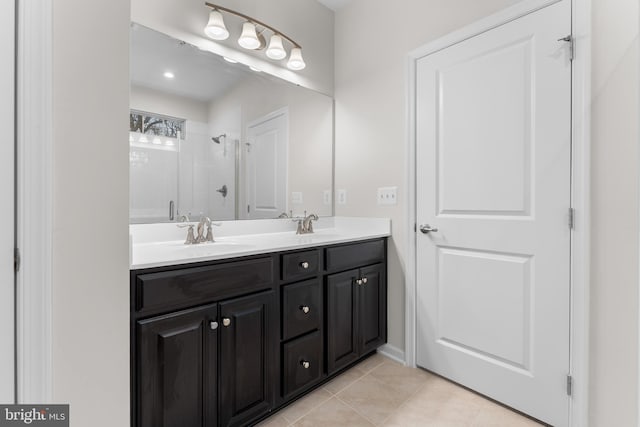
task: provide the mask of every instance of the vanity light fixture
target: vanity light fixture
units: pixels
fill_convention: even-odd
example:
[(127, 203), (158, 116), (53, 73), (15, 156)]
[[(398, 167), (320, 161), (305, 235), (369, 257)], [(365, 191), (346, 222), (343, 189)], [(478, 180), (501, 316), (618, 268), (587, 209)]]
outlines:
[(167, 71), (162, 75), (167, 79), (174, 79), (175, 75), (171, 71)]
[(270, 39), (269, 46), (266, 51), (266, 56), (274, 60), (280, 60), (286, 58), (287, 54), (283, 46), (283, 42), (281, 36), (277, 34), (273, 34)]
[(258, 37), (256, 26), (250, 22), (244, 22), (243, 27), (242, 33), (238, 41), (239, 45), (244, 48), (250, 50), (254, 50), (259, 48), (262, 44)]
[(262, 72), (261, 70), (255, 67), (251, 66), (249, 66), (249, 69), (253, 71), (258, 73)]
[(297, 71), (304, 69), (306, 65), (302, 57), (302, 49), (299, 44), (275, 28), (242, 13), (217, 5), (205, 1), (205, 5), (210, 8), (209, 19), (204, 31), (207, 36), (215, 40), (226, 40), (229, 36), (229, 32), (225, 26), (222, 13), (226, 13), (243, 19), (242, 32), (238, 42), (241, 47), (251, 50), (261, 50), (266, 47), (265, 30), (271, 33), (269, 45), (265, 52), (267, 57), (273, 60), (283, 60), (287, 55), (283, 42), (286, 41), (291, 45), (291, 51), (287, 66), (289, 69)]
[(234, 64), (238, 63), (239, 62), (235, 60), (227, 57), (225, 56), (223, 56), (223, 59), (228, 62)]
[(204, 30), (206, 35), (212, 39), (217, 40), (226, 40), (229, 36), (229, 32), (226, 28), (222, 14), (218, 10), (214, 9), (210, 13), (208, 22)]

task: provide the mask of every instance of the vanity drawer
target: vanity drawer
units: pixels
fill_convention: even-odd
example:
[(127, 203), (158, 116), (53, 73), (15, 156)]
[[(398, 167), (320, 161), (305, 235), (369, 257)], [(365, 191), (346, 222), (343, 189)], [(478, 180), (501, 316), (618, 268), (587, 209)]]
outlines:
[(273, 258), (269, 257), (222, 263), (209, 266), (187, 268), (171, 271), (139, 274), (136, 278), (135, 310), (140, 314), (148, 314), (193, 306), (230, 297), (249, 293), (272, 287), (274, 280), (274, 267)]
[(319, 328), (322, 320), (322, 299), (321, 282), (316, 279), (285, 286), (282, 289), (282, 335), (284, 341), (291, 338)]
[(320, 250), (310, 250), (306, 251), (283, 254), (282, 257), (282, 280), (287, 280), (285, 281), (300, 279), (315, 275), (319, 272), (320, 256)]
[(336, 271), (343, 270), (375, 263), (383, 260), (385, 256), (385, 244), (384, 240), (377, 240), (363, 243), (358, 243), (334, 247), (327, 248), (325, 257), (326, 263), (326, 270), (331, 271)]
[(317, 331), (287, 343), (283, 345), (283, 395), (285, 398), (293, 394), (320, 379), (322, 374), (323, 357), (322, 344), (322, 335)]

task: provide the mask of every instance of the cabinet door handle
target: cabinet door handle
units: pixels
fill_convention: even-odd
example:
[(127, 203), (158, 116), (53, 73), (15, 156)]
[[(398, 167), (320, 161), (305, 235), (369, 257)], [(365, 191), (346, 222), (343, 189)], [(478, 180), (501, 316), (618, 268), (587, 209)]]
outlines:
[(362, 279), (362, 283), (365, 284), (368, 282), (368, 278), (367, 277), (363, 277)]
[(356, 282), (357, 285), (361, 285), (363, 284), (363, 280), (361, 279), (357, 279)]
[(304, 261), (305, 262), (301, 262), (300, 265), (303, 269), (308, 269), (310, 265), (309, 264), (308, 262)]
[(231, 320), (228, 318), (223, 318), (223, 321), (222, 319), (223, 326), (227, 327), (231, 324)]
[(217, 321), (210, 321), (209, 325), (211, 330), (216, 330), (218, 327), (219, 326)]
[(310, 311), (310, 307), (305, 305), (299, 307), (301, 311), (305, 314), (308, 314)]
[(300, 363), (303, 368), (305, 369), (309, 369), (310, 367), (310, 362), (305, 360), (302, 360)]

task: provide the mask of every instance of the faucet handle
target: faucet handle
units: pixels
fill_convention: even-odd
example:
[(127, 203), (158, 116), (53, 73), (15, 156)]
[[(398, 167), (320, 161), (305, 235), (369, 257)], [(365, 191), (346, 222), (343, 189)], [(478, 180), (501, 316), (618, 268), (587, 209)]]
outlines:
[(209, 222), (207, 226), (207, 233), (205, 239), (204, 237), (204, 241), (209, 242), (214, 242), (214, 238), (212, 230), (212, 226), (218, 226), (218, 227), (222, 225), (222, 223), (217, 223)]
[(188, 229), (187, 236), (185, 243), (184, 242), (185, 245), (190, 244), (194, 244), (196, 239), (194, 235), (194, 225), (192, 224), (190, 225), (188, 225)]

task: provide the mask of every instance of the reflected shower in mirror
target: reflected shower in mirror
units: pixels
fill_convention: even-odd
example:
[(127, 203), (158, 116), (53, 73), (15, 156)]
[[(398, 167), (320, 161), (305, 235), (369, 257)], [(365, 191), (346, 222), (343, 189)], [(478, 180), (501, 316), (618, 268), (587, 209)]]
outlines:
[(193, 220), (206, 216), (214, 220), (277, 218), (283, 214), (301, 215), (305, 212), (326, 216), (332, 215), (333, 153), (333, 100), (325, 95), (289, 83), (272, 76), (254, 71), (239, 63), (231, 63), (216, 55), (137, 24), (131, 26), (130, 165), (130, 222), (147, 223)]

